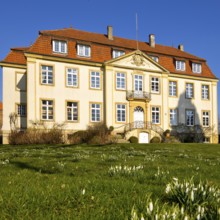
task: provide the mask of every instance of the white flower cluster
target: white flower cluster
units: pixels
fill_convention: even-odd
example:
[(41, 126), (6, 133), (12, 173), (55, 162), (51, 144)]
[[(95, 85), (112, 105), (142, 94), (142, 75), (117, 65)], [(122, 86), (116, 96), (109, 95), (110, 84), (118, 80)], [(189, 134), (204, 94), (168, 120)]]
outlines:
[(10, 160), (9, 162), (9, 159), (5, 159), (4, 161), (0, 161), (0, 164), (5, 165), (9, 164)]
[(166, 192), (166, 197), (167, 203), (160, 205), (157, 199), (154, 203), (149, 196), (144, 210), (140, 214), (134, 206), (131, 212), (131, 220), (146, 220), (150, 219), (159, 220), (173, 220), (178, 219), (189, 220), (216, 219), (220, 219), (220, 190), (216, 187), (209, 184), (200, 182), (199, 184), (195, 184), (192, 179), (188, 181), (179, 182), (178, 178), (173, 178), (172, 182), (167, 184), (165, 192)]
[(159, 166), (157, 172), (154, 176), (158, 179), (161, 179), (167, 177), (165, 176), (169, 175), (169, 171), (165, 171), (161, 169), (160, 168)]
[(143, 165), (135, 166), (119, 165), (115, 165), (117, 166), (112, 166), (108, 169), (110, 170), (108, 171), (111, 176), (118, 174), (127, 175), (131, 175), (136, 173), (142, 170), (143, 170), (144, 166), (143, 168)]

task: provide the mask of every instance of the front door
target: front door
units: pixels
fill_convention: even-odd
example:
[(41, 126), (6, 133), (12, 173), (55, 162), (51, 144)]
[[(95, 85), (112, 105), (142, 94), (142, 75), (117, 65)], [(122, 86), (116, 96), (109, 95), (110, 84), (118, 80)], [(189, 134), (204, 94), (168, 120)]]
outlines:
[(139, 143), (149, 143), (149, 134), (145, 132), (141, 132), (139, 135)]
[(144, 111), (142, 107), (139, 106), (135, 108), (134, 111), (134, 127), (137, 128), (143, 128), (144, 126)]

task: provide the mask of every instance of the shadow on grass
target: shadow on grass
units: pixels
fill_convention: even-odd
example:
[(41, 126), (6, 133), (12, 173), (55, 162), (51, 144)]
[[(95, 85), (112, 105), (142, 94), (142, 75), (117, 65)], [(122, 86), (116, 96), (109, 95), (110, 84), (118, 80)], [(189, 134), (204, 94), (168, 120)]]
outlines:
[(58, 169), (54, 167), (47, 167), (41, 168), (43, 167), (37, 167), (24, 162), (10, 162), (10, 164), (11, 164), (17, 167), (17, 168), (30, 170), (33, 171), (38, 172), (44, 174), (54, 174), (62, 172)]

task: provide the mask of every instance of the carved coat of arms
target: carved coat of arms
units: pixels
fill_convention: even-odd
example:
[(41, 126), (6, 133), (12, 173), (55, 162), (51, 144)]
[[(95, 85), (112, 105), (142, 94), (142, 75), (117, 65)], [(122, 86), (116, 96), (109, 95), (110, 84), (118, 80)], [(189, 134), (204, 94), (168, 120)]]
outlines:
[(132, 59), (133, 61), (133, 65), (134, 63), (137, 67), (138, 66), (144, 65), (144, 58), (139, 54), (135, 54), (136, 55), (133, 55)]

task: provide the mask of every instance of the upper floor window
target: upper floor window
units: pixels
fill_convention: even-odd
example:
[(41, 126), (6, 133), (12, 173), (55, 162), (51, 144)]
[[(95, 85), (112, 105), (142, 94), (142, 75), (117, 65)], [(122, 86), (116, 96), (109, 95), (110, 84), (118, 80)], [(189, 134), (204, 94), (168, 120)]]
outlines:
[(152, 77), (151, 80), (151, 92), (158, 93), (159, 93), (159, 78), (155, 77)]
[(176, 70), (183, 71), (185, 71), (185, 61), (176, 60)]
[(156, 56), (150, 56), (155, 62), (159, 62), (159, 58)]
[(91, 55), (91, 47), (89, 45), (85, 45), (79, 44), (77, 46), (77, 55), (85, 57), (90, 57)]
[(207, 100), (209, 99), (209, 85), (202, 85), (202, 99)]
[(116, 58), (125, 54), (125, 52), (121, 50), (113, 50), (112, 53), (112, 57), (115, 58)]
[(67, 120), (70, 121), (78, 121), (78, 103), (76, 102), (67, 102)]
[(53, 83), (53, 68), (52, 66), (48, 66), (42, 65), (41, 68), (41, 83), (43, 84), (52, 85)]
[(67, 86), (76, 87), (78, 87), (78, 70), (73, 68), (67, 68), (66, 71), (66, 77), (67, 81), (66, 79)]
[(201, 73), (202, 72), (202, 68), (200, 63), (192, 63), (192, 69), (193, 73)]
[(101, 79), (100, 72), (92, 71), (91, 71), (90, 74), (90, 88), (95, 89), (100, 89), (101, 87), (100, 80), (101, 82), (100, 77)]
[(126, 105), (124, 104), (117, 104), (116, 106), (117, 110), (116, 108), (117, 114), (117, 122), (126, 122)]
[(194, 126), (194, 119), (195, 121), (194, 114), (194, 110), (186, 110), (186, 125), (189, 126)]
[(116, 89), (118, 89), (125, 90), (126, 88), (126, 77), (125, 73), (123, 73), (117, 72), (116, 75)]
[(21, 117), (25, 117), (26, 115), (26, 105), (22, 104), (17, 104), (17, 115)]
[(67, 53), (67, 42), (63, 41), (53, 40), (53, 52), (61, 53), (65, 53), (63, 54)]
[(134, 85), (135, 91), (143, 91), (143, 76), (141, 75), (134, 75)]
[(169, 96), (177, 96), (177, 82), (175, 81), (170, 81), (169, 84)]
[(186, 98), (193, 98), (194, 94), (193, 84), (191, 83), (186, 83)]
[(41, 119), (44, 120), (53, 120), (54, 116), (53, 107), (54, 109), (53, 105), (53, 101), (49, 100), (42, 100), (41, 105)]

